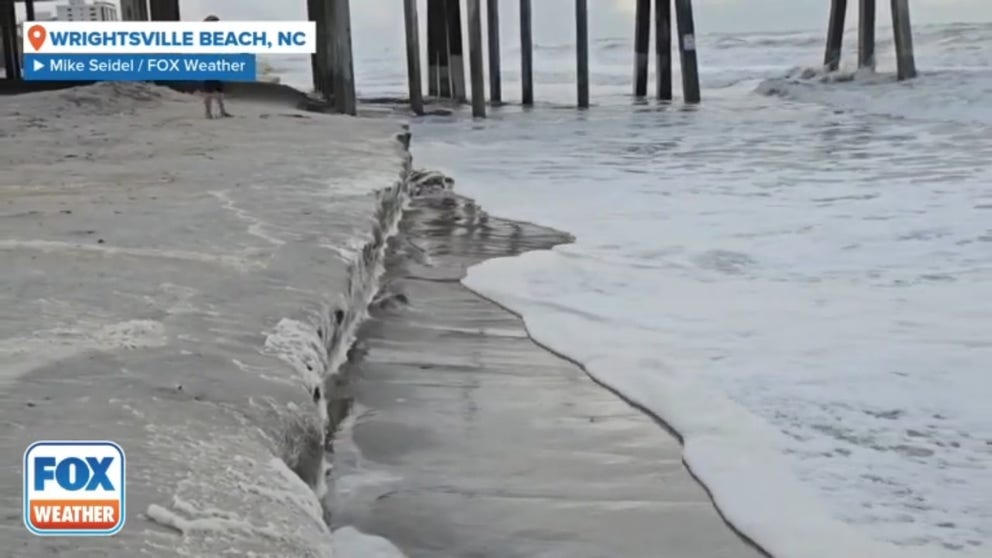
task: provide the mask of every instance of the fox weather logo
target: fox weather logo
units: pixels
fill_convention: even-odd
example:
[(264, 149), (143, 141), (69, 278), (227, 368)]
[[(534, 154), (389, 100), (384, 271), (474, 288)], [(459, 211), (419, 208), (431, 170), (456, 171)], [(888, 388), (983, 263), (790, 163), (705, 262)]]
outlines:
[(24, 488), (23, 499), (24, 522), (28, 530), (37, 535), (53, 535), (108, 536), (118, 533), (125, 523), (125, 455), (120, 446), (113, 442), (101, 441), (40, 441), (31, 445), (24, 454), (23, 473)]

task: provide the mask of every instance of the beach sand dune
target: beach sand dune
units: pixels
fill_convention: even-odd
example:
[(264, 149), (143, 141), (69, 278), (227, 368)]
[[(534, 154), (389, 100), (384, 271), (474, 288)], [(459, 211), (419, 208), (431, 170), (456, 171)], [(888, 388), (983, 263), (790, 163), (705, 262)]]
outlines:
[[(198, 98), (147, 84), (105, 83), (77, 88), (0, 98), (0, 389), (0, 452), (8, 458), (0, 466), (0, 502), (8, 512), (0, 522), (4, 556), (33, 556), (72, 552), (72, 556), (217, 556), (229, 549), (266, 555), (319, 556), (333, 552), (317, 495), (324, 417), (311, 396), (327, 365), (319, 353), (321, 315), (347, 291), (349, 264), (372, 237), (372, 220), (382, 199), (373, 192), (397, 185), (409, 157), (396, 138), (401, 129), (395, 122), (349, 118), (302, 112), (289, 104), (231, 101), (236, 118), (207, 121)], [(21, 523), (21, 454), (33, 441), (48, 439), (105, 439), (120, 442), (128, 456), (126, 527), (117, 537), (80, 540), (32, 537)], [(294, 471), (310, 471), (310, 487)]]

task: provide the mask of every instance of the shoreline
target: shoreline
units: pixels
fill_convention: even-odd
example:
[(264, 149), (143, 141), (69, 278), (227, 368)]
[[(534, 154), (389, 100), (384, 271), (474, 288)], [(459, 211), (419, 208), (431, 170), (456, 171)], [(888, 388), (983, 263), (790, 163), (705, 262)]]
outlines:
[[(315, 297), (296, 306), (297, 310), (268, 318), (269, 323), (277, 326), (263, 343), (268, 357), (274, 356), (295, 369), (302, 379), (316, 373), (326, 378), (318, 384), (322, 389), (311, 391), (320, 413), (320, 422), (325, 425), (334, 420), (331, 413), (325, 414), (322, 399), (338, 397), (335, 387), (338, 377), (334, 371), (354, 353), (361, 354), (361, 338), (358, 346), (353, 346), (355, 328), (362, 324), (368, 304), (380, 308), (384, 304), (389, 305), (389, 297), (374, 300), (387, 285), (380, 284), (379, 277), (383, 271), (380, 266), (388, 240), (398, 230), (400, 210), (412, 177), (428, 181), (414, 188), (430, 187), (431, 176), (411, 174), (409, 147), (410, 136), (408, 131), (399, 135), (402, 163), (399, 172), (399, 181), (393, 189), (371, 196), (378, 199), (368, 212), (370, 217), (374, 216), (366, 244), (352, 249), (355, 256), (338, 283), (341, 287), (328, 289), (324, 285), (325, 301), (317, 304), (322, 309), (315, 309)], [(95, 189), (101, 203), (115, 200), (115, 189), (107, 182), (98, 186), (94, 179), (103, 171), (99, 169), (92, 176), (87, 173), (89, 165), (98, 165), (107, 155), (102, 146), (114, 141), (113, 134), (124, 132), (104, 132), (108, 119), (115, 122), (117, 117), (126, 114), (142, 119), (160, 109), (151, 107), (148, 103), (177, 103), (175, 107), (184, 106), (183, 112), (190, 110), (189, 114), (170, 116), (166, 121), (166, 126), (182, 125), (188, 134), (198, 124), (195, 98), (175, 96), (153, 86), (142, 84), (102, 84), (44, 93), (46, 106), (50, 111), (54, 100), (54, 118), (65, 118), (59, 112), (58, 99), (68, 99), (74, 107), (88, 107), (74, 121), (57, 123), (54, 128), (89, 126), (89, 134), (107, 137), (101, 143), (101, 147), (85, 153), (84, 157), (55, 158), (47, 165), (56, 167), (50, 171), (57, 173), (67, 164), (81, 164), (78, 176), (85, 181), (73, 186), (72, 196), (89, 196), (88, 189)], [(209, 267), (219, 264), (227, 269), (227, 273), (265, 274), (274, 262), (272, 255), (264, 256), (256, 248), (237, 254), (215, 256), (204, 250), (203, 239), (195, 239), (193, 246), (184, 246), (185, 240), (165, 250), (144, 240), (122, 244), (110, 237), (114, 234), (112, 230), (91, 233), (102, 235), (95, 244), (86, 241), (85, 237), (80, 241), (65, 242), (56, 238), (42, 237), (35, 239), (8, 240), (0, 249), (12, 253), (39, 251), (49, 255), (55, 265), (64, 258), (72, 258), (87, 254), (91, 257), (121, 259), (125, 262), (164, 259), (167, 266), (201, 265)], [(141, 494), (144, 489), (139, 489), (135, 495), (141, 504), (130, 507), (129, 526), (134, 529), (135, 522), (166, 529), (160, 535), (166, 539), (177, 534), (182, 536), (183, 544), (195, 546), (203, 542), (202, 535), (212, 533), (222, 538), (233, 537), (248, 547), (267, 544), (264, 539), (274, 536), (257, 530), (251, 519), (234, 519), (239, 516), (219, 512), (222, 508), (211, 505), (211, 501), (197, 502), (185, 499), (147, 498)], [(274, 438), (290, 436), (289, 447), (295, 448), (296, 455), (284, 455), (280, 458), (319, 498), (323, 492), (322, 482), (323, 460), (318, 457), (324, 444), (315, 445), (303, 440), (309, 439), (314, 441), (320, 438), (307, 423), (310, 419), (290, 418), (288, 424), (276, 408), (272, 406), (253, 419), (250, 412), (239, 420), (258, 421)], [(192, 183), (188, 184), (195, 187), (178, 203), (177, 208), (203, 197), (213, 198), (208, 213), (197, 209), (196, 214), (216, 215), (216, 211), (233, 213), (236, 222), (240, 220), (252, 239), (271, 246), (275, 255), (289, 241), (273, 229), (273, 222), (260, 219), (250, 211), (242, 207), (242, 201), (232, 197), (233, 193), (207, 189), (207, 196)], [(188, 376), (176, 380), (171, 387), (159, 385), (155, 397), (171, 405), (177, 402), (198, 405), (219, 403), (230, 410), (237, 406), (237, 397), (232, 398), (229, 394), (218, 397), (219, 393), (201, 386), (197, 378)], [(105, 364), (110, 365), (115, 360), (124, 360), (129, 368), (139, 369), (147, 356), (141, 356), (140, 352), (150, 350), (161, 353), (159, 349), (169, 347), (170, 341), (157, 340), (146, 348), (139, 341), (136, 347), (129, 345), (123, 349), (136, 354), (124, 357), (117, 354), (120, 348), (98, 343), (85, 346), (79, 356), (92, 357), (94, 351), (112, 356)], [(43, 366), (46, 371), (43, 377), (59, 378), (58, 369), (74, 362), (78, 357), (73, 353), (49, 355), (55, 357), (50, 363), (37, 363), (27, 370), (28, 376), (11, 377), (12, 383), (5, 391), (5, 399), (15, 393), (25, 395), (30, 393), (19, 387), (24, 380), (33, 380), (37, 366)], [(283, 96), (266, 94), (267, 103), (256, 105), (243, 98), (238, 102), (245, 112), (238, 120), (256, 118), (270, 119), (281, 116), (293, 116), (293, 113), (279, 113), (280, 107), (287, 107), (287, 100)], [(130, 323), (125, 326), (132, 329), (144, 327), (150, 331), (139, 331), (140, 334), (166, 339), (177, 334), (181, 337), (187, 333), (186, 326), (176, 331), (161, 319)], [(176, 173), (170, 169), (167, 173), (166, 190), (147, 199), (151, 202), (161, 202), (175, 195), (177, 184), (183, 184), (196, 174)], [(21, 203), (18, 196), (25, 192), (40, 190), (29, 181), (26, 185), (14, 186), (5, 173), (0, 183), (7, 186), (8, 202)], [(39, 138), (56, 138), (58, 132), (29, 120), (27, 126), (34, 126), (35, 132), (27, 132), (31, 127), (21, 129), (20, 134), (39, 134)], [(44, 390), (40, 384), (36, 395), (29, 395), (31, 404), (44, 406), (41, 402), (62, 398), (57, 392)], [(142, 409), (140, 404), (132, 402), (125, 405), (129, 413), (139, 420), (146, 419), (150, 410), (154, 415), (154, 409)], [(218, 168), (225, 168), (215, 152), (206, 158), (212, 161), (203, 169), (216, 174)], [(187, 292), (182, 313), (188, 315), (203, 311), (189, 305), (192, 298)], [(75, 208), (62, 215), (73, 215), (67, 218), (84, 222), (90, 219)], [(15, 152), (7, 152), (14, 156), (12, 172), (22, 172), (16, 165), (34, 167), (25, 159), (17, 160)], [(97, 387), (112, 376), (94, 370), (94, 378), (100, 378), (91, 387)], [(222, 385), (228, 380), (224, 374), (213, 373), (208, 381)], [(503, 221), (515, 227), (536, 230), (541, 228), (528, 223)], [(59, 424), (58, 413), (50, 415), (51, 425), (38, 424), (34, 427), (45, 429)], [(296, 395), (292, 404), (306, 408), (306, 393)], [(240, 354), (232, 353), (233, 360), (244, 373), (246, 363)], [(56, 146), (57, 152), (72, 154), (75, 145), (65, 144)], [(163, 366), (167, 353), (153, 357), (156, 363), (151, 368)], [(548, 233), (557, 238), (556, 243), (574, 240), (561, 233)], [(370, 123), (367, 119), (347, 120), (358, 127)], [(116, 399), (134, 399), (135, 393), (121, 393), (124, 397), (110, 399), (112, 405)], [(173, 237), (172, 233), (159, 232), (156, 238), (162, 240)], [(15, 108), (15, 116), (20, 119), (31, 114)], [(30, 107), (33, 94), (18, 98), (21, 103), (27, 102)], [(208, 128), (208, 141), (219, 141), (212, 135), (218, 131)], [(292, 499), (304, 498), (296, 504), (306, 508), (303, 501), (310, 497), (299, 494)], [(154, 167), (139, 170), (139, 176), (158, 169)], [(243, 175), (245, 171), (239, 168), (231, 171), (235, 177)], [(130, 460), (140, 462), (143, 455), (139, 452)], [(392, 120), (380, 119), (380, 125), (392, 125)], [(112, 175), (112, 181), (122, 181), (124, 176)], [(31, 180), (42, 180), (46, 175), (42, 172)], [(102, 222), (109, 218), (103, 215), (92, 222)], [(286, 130), (296, 130), (295, 124), (287, 124)], [(169, 316), (173, 309), (164, 309), (164, 316)], [(134, 345), (135, 341), (130, 338), (123, 343)], [(153, 139), (149, 146), (153, 146), (162, 140)], [(301, 109), (289, 103), (290, 111)], [(228, 170), (221, 170), (220, 176), (228, 176)], [(314, 385), (312, 380), (304, 380), (303, 384)], [(45, 546), (52, 541), (36, 541)], [(88, 110), (94, 111), (94, 116), (86, 116)], [(240, 186), (240, 179), (235, 178), (235, 186)], [(309, 513), (324, 515), (315, 509)], [(21, 231), (18, 224), (11, 231)], [(319, 541), (313, 540), (309, 543), (320, 545)], [(295, 116), (295, 121), (307, 117)], [(210, 147), (206, 147), (206, 153), (210, 154)], [(117, 434), (107, 438), (120, 438)], [(169, 487), (156, 486), (156, 490)], [(80, 159), (78, 163), (68, 159)], [(194, 437), (189, 440), (197, 444)], [(159, 375), (166, 369), (160, 368)], [(125, 106), (117, 106), (121, 101)]]
[[(522, 314), (485, 295), (463, 284), (465, 288), (477, 296), (515, 316), (520, 320), (530, 340), (537, 346), (561, 359), (570, 363), (580, 369), (596, 384), (651, 419), (670, 436), (676, 440), (684, 448), (684, 438), (680, 433), (660, 416), (645, 406), (637, 402), (618, 389), (610, 385), (589, 372), (585, 365), (574, 358), (555, 349), (533, 337)], [(685, 460), (683, 456), (682, 463), (686, 471), (706, 494), (723, 523), (741, 540), (763, 556), (771, 558), (770, 554), (756, 541), (731, 522), (714, 497), (713, 492)]]
[[(332, 505), (333, 525), (349, 525), (388, 539), (413, 558), (443, 551), (452, 556), (478, 555), (480, 544), (499, 547), (503, 556), (527, 556), (569, 548), (572, 556), (585, 556), (578, 541), (587, 537), (593, 555), (637, 556), (666, 542), (693, 556), (767, 556), (729, 527), (714, 506), (711, 498), (683, 466), (680, 445), (644, 413), (594, 382), (582, 368), (533, 342), (517, 314), (474, 293), (460, 282), (467, 268), (480, 261), (569, 242), (570, 236), (527, 223), (492, 218), (472, 202), (449, 192), (443, 196), (413, 199), (391, 244), (383, 288), (389, 294), (360, 330), (356, 355), (342, 370), (344, 406), (354, 406), (335, 442), (335, 481), (344, 491)], [(585, 452), (622, 452), (624, 464), (644, 463), (623, 475)], [(588, 522), (629, 491), (642, 503)], [(616, 432), (603, 439), (603, 428), (619, 428), (645, 447), (628, 456)], [(517, 428), (534, 420), (530, 427), (554, 437), (556, 450), (544, 454), (546, 444)], [(590, 404), (608, 415), (576, 422), (571, 413)], [(499, 438), (516, 440), (501, 458), (484, 459)], [(584, 502), (585, 511), (567, 511), (557, 505), (540, 512), (550, 502), (570, 502)], [(560, 416), (544, 407), (564, 396), (571, 410)], [(523, 393), (551, 399), (533, 407)], [(474, 410), (465, 417), (450, 414), (465, 405)], [(468, 399), (462, 403), (448, 402), (457, 392)], [(549, 492), (548, 500), (521, 496)], [(520, 365), (515, 372), (501, 367), (510, 361)], [(667, 503), (659, 509), (651, 503), (656, 496)], [(652, 529), (626, 531), (642, 522)], [(650, 459), (644, 453), (662, 452), (665, 457)], [(480, 442), (461, 438), (466, 429)], [(546, 466), (556, 469), (552, 478), (542, 472)], [(526, 533), (516, 523), (528, 517)]]
[[(295, 216), (278, 212), (259, 219), (259, 212), (264, 213), (272, 202), (284, 194), (293, 194), (297, 191), (275, 171), (265, 176), (279, 179), (267, 184), (269, 190), (250, 200), (255, 205), (251, 210), (245, 210), (244, 200), (212, 185), (239, 189), (257, 178), (245, 168), (253, 168), (257, 161), (245, 161), (243, 154), (216, 154), (213, 150), (219, 146), (222, 152), (228, 139), (222, 132), (224, 127), (208, 132), (210, 136), (193, 140), (194, 150), (200, 149), (200, 153), (166, 153), (184, 162), (191, 157), (204, 157), (214, 161), (219, 158), (222, 162), (196, 168), (196, 174), (176, 165), (177, 169), (147, 163), (153, 172), (162, 172), (164, 195), (145, 196), (141, 190), (151, 184), (134, 185), (127, 182), (133, 178), (117, 172), (111, 166), (121, 162), (106, 156), (105, 144), (114, 144), (114, 130), (109, 134), (101, 127), (119, 115), (113, 107), (104, 107), (94, 101), (99, 95), (73, 95), (76, 110), (97, 109), (100, 122), (87, 127), (84, 122), (83, 132), (71, 132), (82, 137), (81, 147), (63, 141), (57, 134), (70, 130), (68, 126), (54, 124), (55, 132), (38, 132), (54, 122), (45, 118), (58, 118), (65, 116), (44, 115), (40, 119), (25, 118), (27, 134), (53, 134), (47, 137), (57, 140), (55, 146), (38, 144), (39, 152), (27, 155), (22, 151), (8, 150), (6, 153), (16, 165), (26, 165), (28, 180), (8, 180), (13, 174), (6, 169), (0, 171), (0, 216), (16, 220), (15, 226), (2, 232), (28, 233), (23, 223), (37, 221), (38, 227), (30, 233), (35, 235), (0, 241), (0, 253), (16, 254), (25, 269), (33, 271), (35, 285), (26, 279), (23, 283), (28, 290), (41, 284), (62, 287), (45, 303), (39, 303), (34, 315), (40, 320), (49, 319), (59, 312), (58, 305), (78, 287), (71, 282), (81, 277), (112, 277), (93, 262), (127, 262), (128, 281), (147, 277), (157, 281), (155, 274), (142, 275), (140, 262), (162, 262), (166, 268), (189, 268), (188, 274), (196, 279), (200, 275), (215, 277), (224, 274), (264, 273), (271, 265), (280, 265), (288, 261), (306, 262), (301, 268), (317, 277), (302, 278), (283, 272), (269, 274), (262, 289), (281, 285), (292, 294), (278, 293), (278, 296), (288, 296), (297, 307), (283, 306), (289, 310), (280, 315), (269, 312), (260, 318), (274, 328), (267, 328), (269, 338), (281, 338), (272, 348), (276, 352), (251, 360), (237, 359), (238, 351), (254, 342), (257, 346), (257, 331), (245, 331), (243, 326), (257, 322), (259, 315), (250, 314), (257, 321), (237, 324), (236, 320), (216, 320), (217, 331), (207, 330), (216, 335), (220, 349), (207, 356), (207, 367), (217, 366), (226, 373), (235, 373), (226, 360), (232, 360), (241, 373), (256, 374), (267, 382), (275, 377), (280, 399), (297, 387), (304, 387), (304, 394), (294, 392), (286, 398), (291, 405), (310, 410), (306, 388), (322, 385), (316, 394), (317, 409), (323, 413), (324, 406), (320, 400), (339, 396), (335, 389), (338, 375), (327, 374), (327, 382), (314, 382), (312, 373), (316, 371), (319, 376), (323, 370), (334, 370), (347, 359), (357, 362), (359, 367), (362, 354), (370, 349), (363, 338), (354, 335), (354, 328), (362, 323), (367, 307), (371, 305), (372, 313), (386, 315), (402, 312), (408, 305), (391, 292), (388, 285), (379, 283), (380, 266), (388, 240), (393, 233), (405, 193), (390, 189), (386, 197), (365, 200), (355, 205), (351, 201), (339, 206), (333, 200), (327, 203), (302, 204), (293, 208), (312, 212), (297, 223)], [(231, 413), (241, 395), (249, 393), (246, 387), (234, 389), (230, 395), (221, 388), (226, 378), (221, 373), (207, 372), (203, 377), (191, 373), (204, 365), (200, 360), (205, 355), (186, 344), (178, 355), (161, 340), (171, 336), (185, 343), (190, 339), (179, 339), (177, 331), (185, 331), (166, 323), (169, 316), (216, 312), (216, 308), (196, 307), (190, 304), (196, 297), (173, 287), (187, 278), (186, 273), (169, 277), (169, 286), (161, 292), (125, 292), (125, 299), (152, 298), (169, 304), (149, 309), (130, 317), (133, 318), (114, 322), (95, 321), (75, 327), (63, 327), (62, 323), (38, 330), (48, 334), (39, 340), (16, 332), (13, 338), (2, 328), (3, 321), (24, 319), (16, 314), (20, 307), (7, 315), (0, 313), (0, 369), (9, 364), (2, 358), (11, 354), (22, 355), (25, 349), (43, 356), (38, 362), (17, 362), (29, 375), (18, 371), (10, 375), (16, 396), (29, 395), (28, 400), (13, 398), (7, 392), (7, 380), (0, 376), (0, 396), (13, 411), (15, 404), (41, 410), (36, 412), (43, 422), (58, 423), (58, 413), (88, 409), (82, 402), (64, 404), (67, 395), (93, 399), (103, 394), (93, 394), (84, 380), (102, 384), (115, 379), (134, 392), (125, 392), (125, 397), (108, 399), (110, 407), (124, 401), (125, 418), (105, 413), (98, 420), (121, 421), (145, 419), (139, 415), (146, 410), (133, 403), (139, 399), (133, 395), (150, 386), (154, 388), (152, 414), (161, 411), (155, 408), (159, 404), (191, 405), (216, 405), (225, 417), (236, 417), (226, 436), (229, 440), (235, 440), (237, 425), (254, 424), (256, 420), (274, 420), (280, 424), (267, 424), (268, 445), (279, 449), (275, 452), (283, 464), (258, 459), (263, 453), (251, 456), (257, 467), (260, 462), (266, 468), (264, 473), (278, 476), (286, 473), (286, 465), (293, 461), (280, 454), (287, 442), (281, 436), (322, 437), (326, 431), (309, 417), (297, 422), (282, 422), (285, 419), (274, 407), (262, 410), (259, 407), (248, 413)], [(151, 519), (156, 528), (166, 526), (164, 534), (153, 530), (164, 542), (179, 533), (186, 540), (229, 529), (248, 542), (272, 537), (258, 516), (245, 520), (237, 515), (209, 506), (210, 500), (171, 500), (171, 511), (160, 503), (169, 502), (168, 497), (139, 510), (145, 512), (141, 520)], [(597, 388), (624, 402), (665, 430), (684, 447), (683, 436), (660, 416), (597, 377), (574, 358), (568, 356), (537, 340), (519, 313), (469, 287), (461, 279), (446, 277), (437, 280), (454, 292), (458, 287), (500, 309), (498, 311), (515, 316), (528, 340), (544, 351), (572, 364), (589, 380), (597, 384)], [(209, 220), (212, 216), (225, 216), (217, 220), (219, 227), (212, 232), (222, 231), (226, 227), (242, 232), (251, 241), (248, 248), (221, 253), (211, 250), (215, 242), (235, 241), (222, 234), (201, 236), (187, 235), (186, 229), (180, 235), (188, 245), (159, 242), (170, 237), (155, 220), (163, 214), (176, 218), (185, 214), (178, 206), (169, 205), (177, 199), (168, 197), (177, 191), (186, 194), (195, 194), (181, 199), (203, 209), (192, 212), (190, 221), (179, 220), (169, 226), (197, 228), (198, 219)], [(268, 108), (256, 110), (254, 102), (246, 102), (245, 107), (252, 106), (239, 120), (259, 119), (258, 129), (272, 127), (285, 131), (288, 138), (293, 126), (282, 126), (283, 118), (307, 124), (311, 117), (277, 99), (270, 99)], [(134, 210), (144, 211), (124, 228), (134, 231), (134, 239), (106, 232), (118, 213), (92, 213), (71, 204), (82, 199), (86, 190), (101, 202), (129, 204), (124, 214)], [(679, 462), (693, 482), (704, 491), (706, 499), (726, 527), (756, 550), (761, 548), (730, 522), (713, 492), (687, 461), (683, 452), (679, 453)], [(324, 464), (319, 461), (324, 445), (307, 444), (311, 451), (301, 458), (308, 462), (290, 473), (298, 475), (319, 497)], [(301, 494), (295, 481), (282, 478), (280, 481), (295, 485), (292, 490), (278, 496), (306, 511), (304, 517), (308, 521), (327, 511), (313, 508), (310, 495)], [(289, 141), (274, 142), (267, 139), (270, 130), (258, 132), (264, 147), (273, 151), (256, 156), (281, 167), (277, 170), (285, 174), (292, 167), (274, 155), (288, 145), (297, 145)], [(399, 172), (401, 190), (407, 188), (410, 176), (409, 133), (400, 134), (400, 142), (404, 144), (397, 155), (401, 161)], [(180, 360), (179, 370), (193, 379), (169, 387), (151, 375), (153, 372), (173, 371), (173, 360)], [(197, 106), (193, 101), (190, 114), (174, 115), (158, 124), (165, 127), (180, 126), (196, 131)], [(332, 143), (343, 152), (342, 158), (361, 157), (363, 149), (355, 149), (348, 141)], [(487, 218), (512, 228), (541, 230), (543, 228), (524, 221)], [(360, 405), (357, 417), (354, 413), (337, 417), (344, 422), (346, 429), (356, 426), (348, 421), (361, 421), (369, 408)], [(281, 261), (281, 256), (266, 255), (270, 249), (272, 254), (285, 250), (280, 246), (306, 246), (301, 252)], [(12, 417), (14, 413), (0, 417), (9, 427), (38, 428)], [(334, 159), (337, 150), (312, 150), (311, 155), (323, 165), (323, 159)], [(342, 119), (355, 127), (352, 131), (375, 125), (375, 119)], [(41, 182), (63, 180), (58, 185), (61, 189), (49, 201), (50, 194)], [(56, 367), (67, 364), (80, 376), (60, 377)], [(137, 193), (137, 199), (115, 199), (115, 188), (125, 188), (129, 196)], [(329, 225), (334, 231), (331, 242), (314, 231)], [(102, 183), (90, 179), (85, 172), (88, 165), (96, 167), (96, 175), (106, 180)], [(50, 204), (39, 209), (23, 205), (25, 200), (35, 196), (40, 204)], [(106, 371), (117, 367), (131, 376), (116, 379)], [(222, 307), (238, 309), (244, 302), (225, 299)], [(57, 265), (59, 262), (79, 259), (68, 272)], [(139, 107), (128, 115), (142, 122), (146, 115)], [(326, 424), (340, 410), (322, 414), (319, 423)], [(223, 464), (236, 471), (245, 463), (239, 459)], [(347, 268), (340, 260), (351, 258), (353, 262), (362, 262), (358, 271), (354, 266)], [(148, 354), (154, 363), (146, 369), (138, 353)], [(247, 304), (265, 304), (266, 297), (247, 297)], [(241, 126), (244, 122), (233, 122), (240, 132), (255, 133), (259, 130)], [(385, 128), (396, 123), (390, 118), (378, 118), (379, 125)], [(374, 224), (360, 218), (363, 211), (375, 216)], [(100, 310), (99, 296), (84, 302)], [(55, 159), (46, 149), (73, 156)], [(281, 377), (287, 370), (295, 371), (300, 378)], [(111, 305), (133, 304), (130, 302), (121, 302), (108, 295)], [(0, 533), (20, 525), (0, 524)], [(251, 475), (238, 476), (242, 489)], [(326, 263), (335, 269), (329, 276), (323, 273)], [(160, 156), (154, 149), (148, 150), (148, 159)], [(300, 447), (299, 438), (288, 441), (291, 446)], [(427, 517), (437, 530), (438, 517)], [(388, 518), (378, 528), (396, 528), (388, 524)], [(52, 411), (53, 399), (63, 406)], [(346, 215), (344, 226), (337, 221), (338, 216)], [(82, 425), (74, 425), (81, 433), (89, 431)], [(31, 175), (38, 172), (40, 179), (37, 185)], [(323, 292), (326, 296), (314, 298), (312, 292)], [(343, 240), (361, 238), (364, 244)], [(327, 530), (334, 524), (334, 517), (327, 521)], [(270, 362), (273, 358), (282, 359), (276, 366)], [(371, 522), (370, 532), (376, 532), (377, 525)], [(32, 263), (37, 256), (45, 265)], [(117, 296), (113, 288), (102, 291)], [(31, 115), (21, 111), (17, 119)], [(303, 160), (302, 154), (294, 153), (296, 160)], [(317, 254), (310, 249), (333, 252)], [(402, 440), (398, 443), (401, 454), (404, 450)], [(350, 172), (361, 171), (355, 164)], [(324, 141), (323, 137), (314, 137), (313, 141)], [(0, 97), (0, 108), (7, 99)], [(520, 243), (528, 244), (524, 234)], [(15, 209), (10, 213), (4, 203)], [(79, 340), (76, 346), (63, 348)], [(237, 155), (241, 157), (235, 162), (231, 157)], [(34, 371), (42, 369), (36, 379)], [(384, 437), (396, 443), (397, 438)], [(325, 541), (310, 542), (330, 545)], [(334, 311), (342, 311), (339, 319)], [(486, 213), (476, 206), (477, 213)], [(192, 435), (185, 442), (195, 441)], [(801, 544), (803, 536), (795, 537)], [(66, 385), (52, 388), (61, 382)], [(315, 215), (324, 215), (321, 221)], [(232, 291), (238, 288), (233, 282)], [(15, 223), (15, 221), (7, 220), (7, 224)]]

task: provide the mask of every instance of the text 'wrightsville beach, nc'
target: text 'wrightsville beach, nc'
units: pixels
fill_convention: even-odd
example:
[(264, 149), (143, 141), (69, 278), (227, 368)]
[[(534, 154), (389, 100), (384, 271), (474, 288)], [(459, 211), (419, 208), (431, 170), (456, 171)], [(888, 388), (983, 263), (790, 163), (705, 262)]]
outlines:
[(24, 45), (25, 79), (59, 81), (122, 80), (150, 80), (173, 81), (200, 80), (250, 81), (256, 80), (256, 54), (313, 54), (316, 50), (316, 29), (313, 21), (261, 22), (138, 22), (132, 21), (110, 22), (67, 22), (28, 23), (23, 37)]

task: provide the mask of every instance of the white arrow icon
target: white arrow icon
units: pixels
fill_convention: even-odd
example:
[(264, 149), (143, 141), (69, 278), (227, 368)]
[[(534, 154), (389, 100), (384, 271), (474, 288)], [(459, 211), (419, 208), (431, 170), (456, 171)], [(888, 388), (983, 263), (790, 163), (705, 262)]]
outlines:
[(38, 71), (44, 69), (46, 64), (37, 60), (33, 60), (33, 67), (34, 71)]

